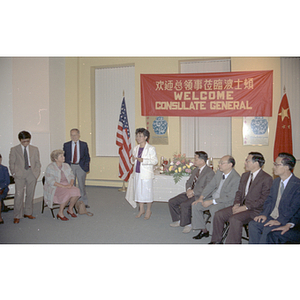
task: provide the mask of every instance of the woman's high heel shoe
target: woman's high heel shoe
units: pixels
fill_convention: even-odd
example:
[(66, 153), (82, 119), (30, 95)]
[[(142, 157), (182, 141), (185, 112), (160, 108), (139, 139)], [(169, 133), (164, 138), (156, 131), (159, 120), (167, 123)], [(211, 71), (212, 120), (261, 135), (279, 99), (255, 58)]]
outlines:
[(140, 213), (134, 217), (139, 218), (144, 214), (145, 214), (145, 212), (141, 212), (143, 213)]
[(75, 215), (77, 214), (71, 213), (68, 211), (66, 212), (74, 218), (78, 217)]
[(68, 218), (64, 216), (65, 217), (61, 217), (58, 213), (57, 215), (57, 219), (61, 219), (63, 221), (68, 221), (69, 219)]
[(146, 212), (146, 214), (144, 218), (146, 220), (148, 220), (150, 217), (152, 213), (150, 210), (150, 213)]

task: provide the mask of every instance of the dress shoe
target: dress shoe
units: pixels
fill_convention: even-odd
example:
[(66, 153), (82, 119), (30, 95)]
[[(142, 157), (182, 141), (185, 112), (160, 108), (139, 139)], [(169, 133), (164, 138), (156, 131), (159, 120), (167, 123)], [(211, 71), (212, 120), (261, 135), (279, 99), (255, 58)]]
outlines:
[(64, 216), (65, 217), (61, 217), (61, 216), (57, 214), (57, 219), (61, 219), (63, 221), (68, 221), (69, 219), (68, 218)]
[(190, 225), (186, 225), (183, 230), (182, 232), (184, 233), (188, 233), (192, 230), (192, 226)]
[(201, 230), (198, 235), (194, 236), (193, 239), (202, 239), (204, 237), (209, 237), (209, 231), (205, 232), (205, 233)]
[(35, 217), (31, 215), (24, 215), (24, 218), (35, 219)]
[(74, 218), (76, 218), (77, 217), (75, 213), (71, 213), (68, 211), (66, 212)]
[(180, 225), (180, 221), (176, 221), (174, 222), (173, 222), (169, 225), (172, 227), (179, 227)]
[(15, 218), (14, 218), (14, 224), (18, 224), (20, 220), (21, 219)]
[(1, 222), (0, 220), (0, 224), (4, 224), (4, 220), (2, 220)]

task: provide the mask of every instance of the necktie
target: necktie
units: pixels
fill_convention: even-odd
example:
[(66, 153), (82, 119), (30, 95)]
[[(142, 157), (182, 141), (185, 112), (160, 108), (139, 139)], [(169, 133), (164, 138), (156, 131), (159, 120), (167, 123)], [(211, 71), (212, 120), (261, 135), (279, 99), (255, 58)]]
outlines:
[(198, 169), (198, 171), (195, 175), (192, 185), (191, 189), (194, 189), (195, 184), (197, 181), (200, 173), (200, 169)]
[(252, 183), (253, 177), (253, 173), (251, 173), (250, 176), (250, 180), (249, 184), (248, 191), (249, 192), (250, 187)]
[(242, 205), (246, 204), (245, 203), (247, 194), (249, 193), (250, 187), (252, 183), (253, 177), (253, 173), (250, 173), (250, 180), (249, 185), (247, 191), (245, 188), (245, 193), (244, 198), (242, 202)]
[(73, 157), (73, 163), (75, 164), (77, 161), (77, 143), (75, 142), (74, 152)]
[(280, 190), (281, 198), (282, 196), (282, 195), (284, 191), (284, 185), (282, 181), (281, 183)]
[(26, 147), (24, 147), (24, 155), (25, 165), (25, 169), (28, 170), (29, 169), (28, 158)]
[(278, 194), (274, 209), (273, 210), (271, 214), (270, 215), (273, 219), (277, 219), (279, 216), (279, 210), (278, 210), (282, 195), (284, 191), (284, 185), (282, 181), (281, 183)]

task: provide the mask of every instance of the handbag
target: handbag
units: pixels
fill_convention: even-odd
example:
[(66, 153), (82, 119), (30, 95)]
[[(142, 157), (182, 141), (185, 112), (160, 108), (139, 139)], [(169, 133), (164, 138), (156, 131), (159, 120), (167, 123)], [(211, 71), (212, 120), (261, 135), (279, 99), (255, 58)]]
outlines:
[(75, 205), (75, 207), (77, 211), (78, 214), (87, 214), (89, 216), (93, 216), (93, 213), (87, 211), (84, 203), (82, 202), (84, 201), (77, 201)]

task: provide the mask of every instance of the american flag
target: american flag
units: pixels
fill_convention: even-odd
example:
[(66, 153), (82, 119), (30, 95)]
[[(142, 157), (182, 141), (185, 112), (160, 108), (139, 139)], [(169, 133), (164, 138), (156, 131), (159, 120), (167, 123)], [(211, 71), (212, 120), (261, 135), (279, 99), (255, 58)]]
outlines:
[(123, 180), (127, 182), (133, 170), (133, 166), (130, 161), (132, 154), (130, 135), (130, 133), (127, 115), (126, 109), (125, 98), (124, 96), (122, 103), (117, 132), (116, 143), (116, 144), (119, 148), (119, 177)]

